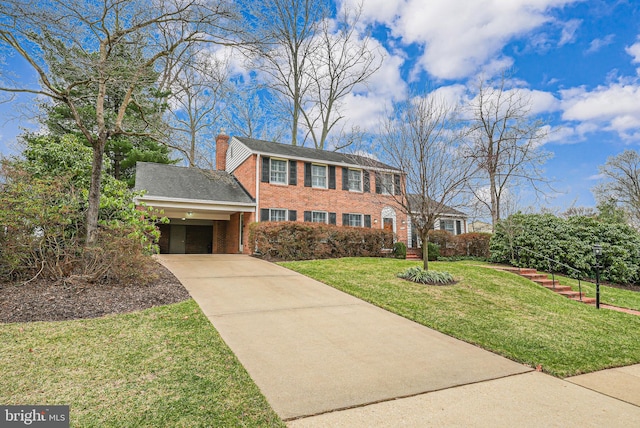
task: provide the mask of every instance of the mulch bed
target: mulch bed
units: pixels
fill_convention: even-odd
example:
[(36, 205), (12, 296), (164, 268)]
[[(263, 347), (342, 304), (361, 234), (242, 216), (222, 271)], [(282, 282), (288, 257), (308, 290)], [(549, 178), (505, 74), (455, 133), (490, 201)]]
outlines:
[(110, 314), (125, 313), (178, 302), (189, 299), (190, 295), (181, 283), (166, 268), (154, 261), (155, 266), (150, 266), (147, 283), (89, 283), (81, 280), (52, 282), (44, 279), (37, 279), (24, 285), (0, 283), (0, 323), (44, 321), (58, 321), (99, 317)]

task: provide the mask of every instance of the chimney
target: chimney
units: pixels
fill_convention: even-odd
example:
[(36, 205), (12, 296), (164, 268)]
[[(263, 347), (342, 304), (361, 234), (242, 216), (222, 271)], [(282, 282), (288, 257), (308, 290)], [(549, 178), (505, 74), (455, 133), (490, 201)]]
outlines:
[(224, 131), (220, 131), (222, 132), (216, 137), (216, 169), (222, 171), (226, 170), (226, 159), (227, 151), (229, 147), (229, 136), (224, 133)]

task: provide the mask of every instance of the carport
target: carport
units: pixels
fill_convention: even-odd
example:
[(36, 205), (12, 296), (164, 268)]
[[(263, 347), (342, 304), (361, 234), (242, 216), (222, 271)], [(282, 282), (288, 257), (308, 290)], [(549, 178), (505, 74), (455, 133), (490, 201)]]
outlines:
[(160, 164), (139, 162), (136, 167), (136, 182), (135, 189), (145, 193), (135, 199), (136, 204), (151, 207), (161, 217), (168, 218), (169, 222), (159, 224), (161, 236), (158, 243), (162, 254), (209, 254), (242, 253), (246, 245), (246, 226), (254, 220), (256, 203), (253, 199), (233, 176), (223, 171), (214, 171)]

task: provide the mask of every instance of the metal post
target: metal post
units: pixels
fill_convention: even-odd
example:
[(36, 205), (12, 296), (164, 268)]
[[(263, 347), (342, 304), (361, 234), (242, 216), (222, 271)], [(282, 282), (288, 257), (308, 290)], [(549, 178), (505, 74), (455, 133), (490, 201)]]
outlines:
[(600, 266), (598, 260), (596, 263), (596, 308), (599, 309), (600, 307), (600, 293), (599, 274), (599, 270)]
[(593, 249), (596, 261), (596, 308), (599, 309), (600, 307), (600, 281), (599, 277), (600, 263), (600, 259), (602, 255), (602, 246), (598, 244), (593, 246)]

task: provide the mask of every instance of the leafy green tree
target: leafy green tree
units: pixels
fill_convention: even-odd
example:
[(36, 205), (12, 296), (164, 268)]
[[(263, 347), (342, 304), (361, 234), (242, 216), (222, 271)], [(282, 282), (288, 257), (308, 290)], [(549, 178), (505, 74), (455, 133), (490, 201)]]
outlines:
[(56, 279), (80, 275), (93, 281), (106, 276), (117, 278), (142, 272), (143, 255), (155, 252), (158, 233), (155, 222), (159, 219), (136, 207), (133, 201), (135, 195), (125, 183), (103, 173), (99, 212), (98, 247), (84, 247), (85, 219), (92, 172), (92, 150), (81, 143), (80, 138), (74, 135), (59, 136), (29, 136), (25, 138), (25, 148), (22, 158), (3, 161), (0, 176), (0, 235), (0, 276), (5, 278), (22, 278), (43, 274)]
[[(67, 106), (78, 129), (90, 144), (92, 151), (92, 171), (86, 215), (86, 243), (93, 244), (97, 241), (98, 221), (103, 163), (107, 142), (114, 137), (143, 137), (162, 142), (166, 135), (161, 117), (149, 114), (154, 108), (149, 103), (151, 88), (157, 87), (150, 79), (154, 71), (162, 72), (176, 63), (167, 59), (189, 46), (205, 42), (230, 44), (235, 36), (233, 3), (220, 0), (201, 2), (149, 2), (138, 0), (107, 0), (100, 2), (81, 0), (51, 0), (46, 2), (17, 0), (7, 0), (0, 3), (0, 46), (22, 58), (38, 76), (39, 84), (37, 88), (20, 81), (0, 81), (0, 91), (38, 95)], [(123, 52), (132, 57), (123, 59)]]

